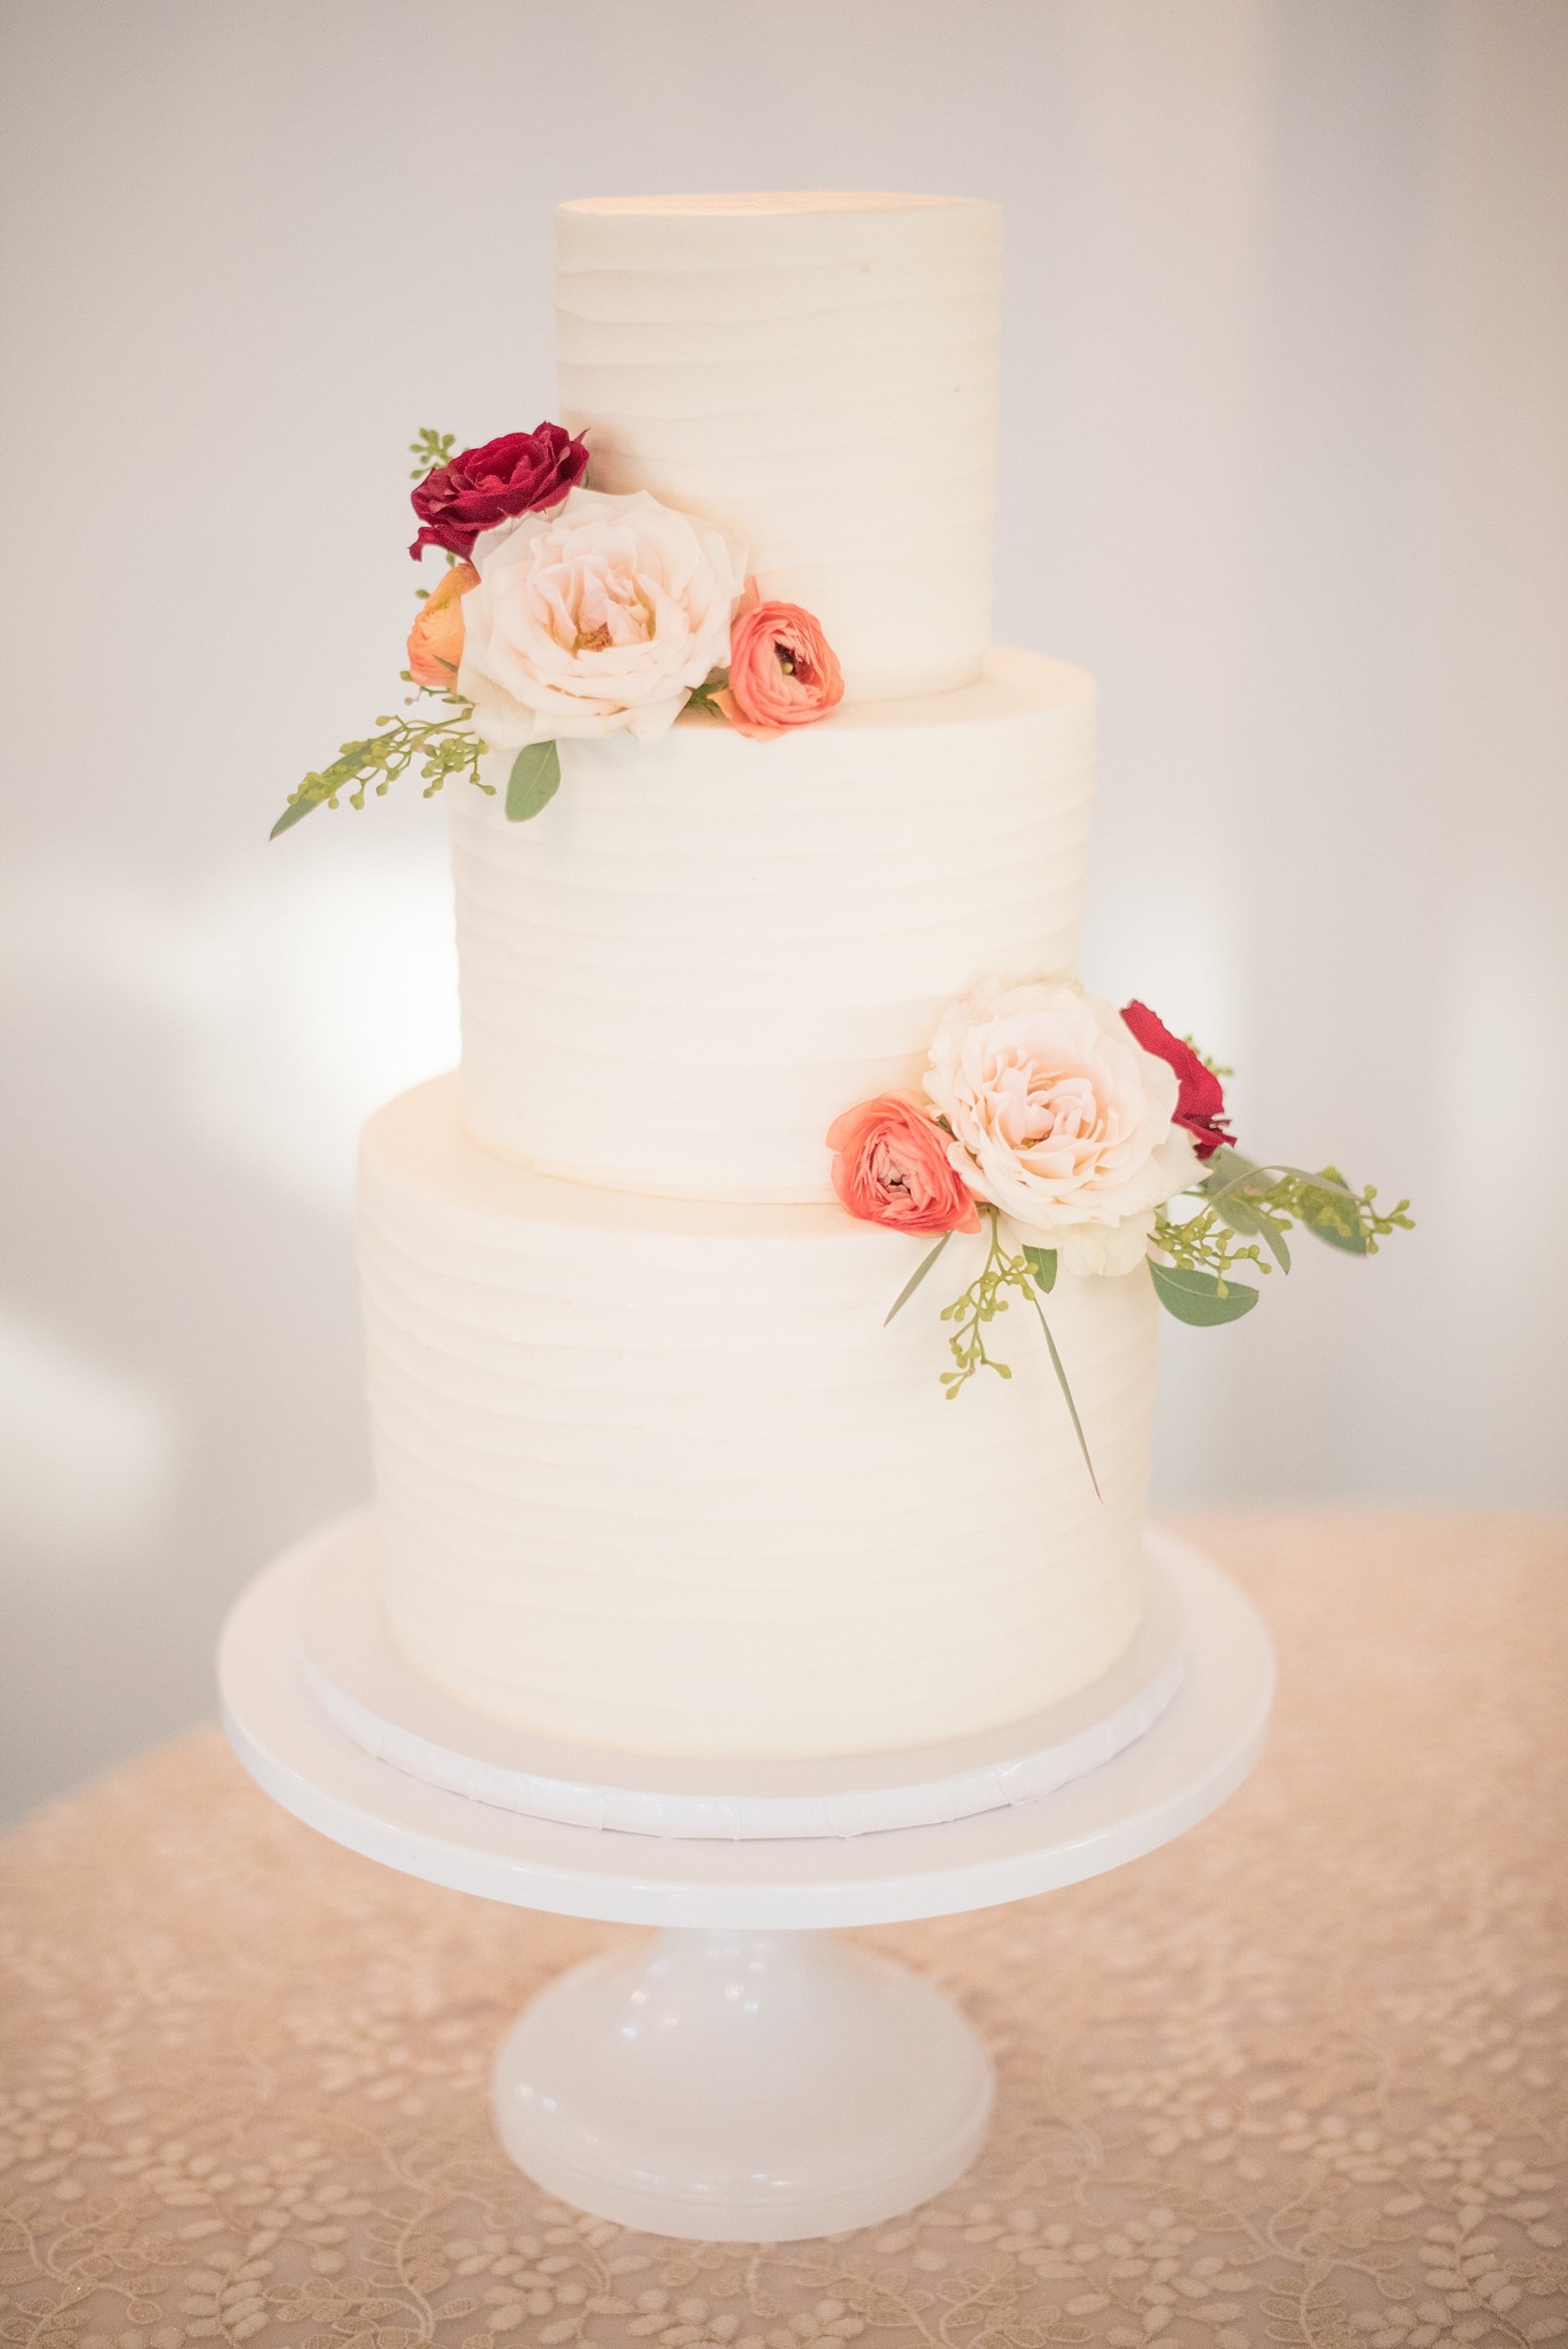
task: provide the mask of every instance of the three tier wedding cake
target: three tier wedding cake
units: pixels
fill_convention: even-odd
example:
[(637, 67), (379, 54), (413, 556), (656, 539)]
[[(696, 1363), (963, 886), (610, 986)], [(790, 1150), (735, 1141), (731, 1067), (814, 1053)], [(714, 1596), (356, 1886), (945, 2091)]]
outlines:
[(1194, 1320), (1233, 1319), (1256, 1299), (1227, 1269), (1284, 1250), (1285, 1211), (1361, 1253), (1391, 1224), (1333, 1174), (1260, 1169), (1230, 1146), (1218, 1075), (1139, 1004), (1116, 1012), (1078, 987), (1075, 960), (1093, 782), (1094, 688), (1074, 667), (988, 644), (996, 439), (1001, 216), (990, 202), (856, 193), (589, 200), (558, 211), (559, 422), (463, 451), (426, 435), (416, 544), (451, 562), (415, 625), (408, 676), (437, 714), (402, 721), (301, 787), (281, 821), (418, 759), (451, 802), (463, 1016), (463, 1067), (388, 1104), (364, 1131), (359, 1218), (386, 1613), (406, 1656), (467, 1703), (559, 1738), (665, 1756), (805, 1758), (909, 1748), (1006, 1724), (1095, 1681), (1137, 1630), (1159, 1303)]

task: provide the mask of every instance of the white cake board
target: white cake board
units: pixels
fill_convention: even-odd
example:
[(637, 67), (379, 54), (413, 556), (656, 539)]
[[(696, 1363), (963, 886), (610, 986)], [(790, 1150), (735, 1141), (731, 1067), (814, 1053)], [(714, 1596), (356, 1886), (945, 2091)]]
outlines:
[(588, 1747), (485, 1714), (430, 1681), (398, 1649), (382, 1603), (382, 1556), (374, 1512), (366, 1508), (307, 1537), (300, 1631), (305, 1681), (332, 1721), (367, 1752), (437, 1786), (545, 1820), (682, 1839), (821, 1838), (941, 1823), (1039, 1798), (1100, 1766), (1146, 1733), (1176, 1694), (1185, 1671), (1182, 1607), (1156, 1534), (1150, 1542), (1145, 1614), (1128, 1651), (1090, 1687), (1004, 1727), (916, 1749), (808, 1759), (683, 1759)]
[(575, 1967), (533, 2001), (502, 2045), (493, 2080), (496, 2128), (508, 2152), (545, 2189), (614, 2222), (693, 2239), (780, 2241), (875, 2224), (944, 2189), (982, 2144), (992, 2093), (990, 2062), (968, 2027), (935, 1989), (900, 1967), (824, 1939), (820, 1928), (886, 1923), (987, 1906), (1055, 1889), (1134, 1860), (1194, 1825), (1235, 1790), (1261, 1751), (1274, 1688), (1272, 1644), (1252, 1602), (1202, 1554), (1162, 1534), (1158, 1553), (1182, 1603), (1186, 1678), (1158, 1721), (1113, 1759), (1053, 1794), (947, 1823), (821, 1840), (684, 1841), (534, 1818), (423, 1782), (365, 1751), (330, 1722), (305, 1685), (298, 1625), (311, 1545), (291, 1551), (254, 1580), (230, 1613), (218, 1659), (225, 1723), (238, 1757), (267, 1793), (312, 1827), (364, 1855), (443, 1886), (559, 1914), (664, 1928), (654, 1945)]

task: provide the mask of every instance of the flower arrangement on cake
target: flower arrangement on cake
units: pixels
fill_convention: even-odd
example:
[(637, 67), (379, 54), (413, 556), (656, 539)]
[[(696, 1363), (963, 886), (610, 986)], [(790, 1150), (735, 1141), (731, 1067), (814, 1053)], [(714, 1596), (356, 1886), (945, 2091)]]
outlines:
[[(987, 1348), (987, 1329), (1018, 1297), (1034, 1310), (1092, 1480), (1095, 1474), (1066, 1371), (1043, 1308), (1060, 1272), (1116, 1280), (1146, 1268), (1160, 1304), (1180, 1321), (1206, 1328), (1241, 1319), (1261, 1294), (1236, 1268), (1290, 1270), (1289, 1235), (1298, 1225), (1329, 1246), (1369, 1257), (1393, 1230), (1412, 1228), (1406, 1200), (1386, 1213), (1330, 1165), (1315, 1171), (1251, 1160), (1234, 1146), (1218, 1068), (1136, 1000), (1118, 1011), (1071, 982), (988, 979), (947, 1008), (930, 1046), (922, 1092), (886, 1092), (842, 1113), (828, 1129), (833, 1189), (853, 1217), (935, 1240), (893, 1303), (887, 1321), (902, 1309), (958, 1233), (984, 1239), (979, 1273), (944, 1311), (953, 1362), (942, 1379), (950, 1401), (982, 1369), (1012, 1374)], [(303, 779), (272, 830), (275, 838), (322, 804), (362, 805), (417, 761), (428, 797), (457, 774), (493, 795), (481, 767), (490, 753), (512, 753), (504, 811), (514, 823), (536, 817), (560, 789), (560, 740), (661, 736), (686, 710), (707, 713), (761, 743), (825, 718), (844, 698), (840, 666), (815, 616), (797, 605), (763, 599), (729, 532), (640, 491), (617, 495), (588, 487), (587, 441), (548, 422), (454, 454), (454, 436), (423, 430), (414, 443), (414, 560), (439, 549), (449, 567), (422, 602), (408, 640), (404, 681), (447, 715), (377, 719), (377, 734), (344, 745), (333, 764)]]
[(362, 805), (417, 762), (429, 797), (455, 774), (493, 793), (480, 769), (487, 752), (514, 752), (504, 805), (510, 821), (534, 817), (560, 788), (559, 740), (626, 733), (644, 741), (663, 733), (687, 708), (710, 710), (753, 740), (772, 740), (827, 714), (844, 695), (839, 665), (815, 618), (797, 605), (762, 599), (736, 543), (721, 530), (641, 492), (616, 495), (587, 487), (587, 443), (548, 422), (453, 454), (453, 435), (420, 433), (411, 501), (421, 525), (409, 551), (417, 562), (431, 546), (445, 553), (449, 568), (436, 589), (425, 594), (409, 638), (403, 680), (451, 714), (436, 718), (377, 718), (377, 734), (342, 745), (334, 763), (303, 778), (272, 830), (274, 838), (323, 804)]
[(986, 1232), (985, 1258), (976, 1279), (944, 1310), (955, 1365), (941, 1375), (951, 1401), (981, 1368), (1008, 1378), (1010, 1367), (987, 1352), (986, 1329), (1019, 1295), (1035, 1310), (1092, 1479), (1094, 1473), (1064, 1368), (1043, 1309), (1060, 1271), (1115, 1278), (1146, 1268), (1159, 1303), (1179, 1320), (1203, 1328), (1238, 1320), (1257, 1304), (1260, 1289), (1234, 1276), (1238, 1265), (1290, 1271), (1289, 1234), (1298, 1224), (1328, 1246), (1368, 1257), (1394, 1229), (1413, 1229), (1406, 1199), (1385, 1213), (1373, 1186), (1356, 1192), (1332, 1165), (1314, 1171), (1253, 1161), (1234, 1146), (1218, 1068), (1135, 999), (1119, 1012), (1070, 982), (988, 980), (947, 1008), (931, 1045), (922, 1094), (889, 1092), (848, 1110), (828, 1129), (834, 1190), (851, 1215), (897, 1230), (938, 1236), (888, 1310), (889, 1322), (921, 1285), (956, 1234)]

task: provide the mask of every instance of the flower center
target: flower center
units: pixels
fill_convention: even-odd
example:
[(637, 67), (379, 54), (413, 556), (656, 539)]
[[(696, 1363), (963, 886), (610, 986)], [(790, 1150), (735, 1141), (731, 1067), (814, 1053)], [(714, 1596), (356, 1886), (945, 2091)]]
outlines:
[(1024, 1114), (1026, 1146), (1051, 1138), (1080, 1138), (1093, 1131), (1099, 1121), (1099, 1106), (1090, 1083), (1082, 1077), (1037, 1075), (1029, 1086)]
[(884, 1194), (914, 1203), (916, 1192), (909, 1170), (900, 1160), (885, 1139), (876, 1149), (874, 1160), (875, 1177)]
[(596, 547), (570, 543), (549, 551), (529, 582), (529, 601), (555, 643), (572, 657), (627, 649), (651, 641), (658, 630), (654, 589), (636, 568), (636, 547), (619, 532), (615, 543)]

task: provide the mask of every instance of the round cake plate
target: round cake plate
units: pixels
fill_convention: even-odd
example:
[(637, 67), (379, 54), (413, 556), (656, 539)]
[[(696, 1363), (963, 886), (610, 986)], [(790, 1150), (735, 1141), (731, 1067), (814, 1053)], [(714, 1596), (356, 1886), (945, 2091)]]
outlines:
[(305, 1685), (298, 1624), (311, 1547), (299, 1544), (255, 1578), (233, 1605), (220, 1639), (219, 1666), (225, 1725), (238, 1757), (266, 1792), (309, 1825), (363, 1855), (445, 1887), (553, 1913), (661, 1928), (653, 1945), (610, 1952), (568, 1971), (531, 2003), (503, 2042), (492, 2080), (496, 2128), (510, 2156), (550, 2193), (615, 2223), (689, 2239), (779, 2241), (848, 2231), (888, 2220), (952, 2184), (983, 2143), (993, 2088), (990, 2061), (968, 2026), (935, 1988), (902, 1967), (828, 1938), (826, 1929), (962, 1912), (1051, 1890), (1134, 1860), (1193, 1827), (1239, 1786), (1261, 1751), (1275, 1685), (1272, 1643), (1253, 1603), (1200, 1552), (1161, 1534), (1159, 1551), (1184, 1608), (1186, 1677), (1146, 1735), (1099, 1769), (1040, 1798), (945, 1823), (850, 1837), (732, 1842), (660, 1838), (529, 1818), (425, 1783), (367, 1753), (330, 1722)]
[(303, 1580), (300, 1629), (305, 1681), (334, 1723), (374, 1756), (447, 1790), (546, 1820), (690, 1840), (809, 1839), (935, 1824), (1041, 1796), (1099, 1766), (1146, 1733), (1180, 1687), (1184, 1671), (1182, 1605), (1163, 1563), (1160, 1534), (1149, 1537), (1143, 1618), (1129, 1649), (1088, 1687), (1004, 1727), (917, 1749), (814, 1759), (676, 1759), (582, 1747), (480, 1712), (424, 1676), (397, 1645), (382, 1600), (383, 1561), (374, 1509), (350, 1514), (306, 1538), (312, 1562)]

